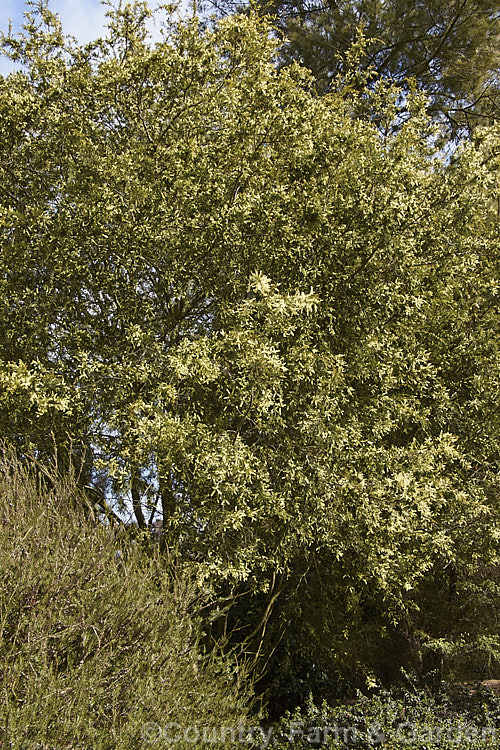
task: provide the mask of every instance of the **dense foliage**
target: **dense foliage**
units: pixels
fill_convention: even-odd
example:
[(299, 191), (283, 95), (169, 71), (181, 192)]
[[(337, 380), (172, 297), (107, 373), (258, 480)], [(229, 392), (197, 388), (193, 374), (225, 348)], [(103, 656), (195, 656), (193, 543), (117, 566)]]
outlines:
[[(3, 533), (0, 555), (0, 747), (11, 750), (128, 750), (149, 747), (166, 723), (213, 727), (245, 721), (249, 697), (242, 685), (243, 671), (226, 658), (205, 652), (201, 612), (204, 603), (192, 581), (180, 576), (174, 565), (158, 554), (157, 545), (147, 545), (101, 524), (97, 525), (83, 515), (80, 492), (69, 478), (49, 491), (33, 474), (10, 457), (2, 456), (0, 467), (0, 517)], [(183, 750), (193, 745), (181, 742), (175, 745)]]
[[(200, 584), (237, 603), (219, 627), (231, 630), (268, 689), (302, 694), (307, 671), (328, 684), (340, 675), (354, 682), (392, 679), (400, 665), (486, 672), (498, 665), (498, 392), (499, 388), (497, 170), (500, 144), (494, 129), (480, 131), (449, 160), (435, 149), (423, 98), (415, 90), (405, 98), (405, 121), (398, 110), (399, 91), (386, 82), (362, 88), (355, 69), (346, 74), (342, 90), (318, 98), (312, 76), (299, 66), (278, 67), (279, 50), (262, 18), (236, 15), (205, 31), (195, 19), (166, 26), (162, 42), (149, 44), (146, 28), (147, 9), (141, 2), (110, 13), (108, 37), (85, 47), (74, 47), (43, 3), (27, 21), (24, 36), (4, 40), (4, 46), (25, 68), (0, 81), (0, 426), (19, 456), (65, 472), (72, 465), (102, 509), (114, 501), (133, 509), (136, 524), (143, 530), (163, 520), (162, 548), (193, 568)], [(379, 113), (376, 123), (356, 116), (368, 106)]]
[(498, 745), (498, 734), (500, 730), (500, 700), (496, 694), (483, 685), (451, 687), (444, 682), (431, 692), (428, 686), (416, 684), (414, 678), (406, 674), (404, 687), (378, 691), (369, 697), (361, 696), (354, 700), (332, 706), (325, 702), (317, 706), (310, 697), (304, 707), (284, 716), (279, 726), (273, 726), (269, 746), (279, 750), (308, 750), (312, 747), (364, 750), (381, 747), (387, 750), (427, 750), (431, 748), (442, 750), (467, 747), (471, 750), (491, 750)]
[[(283, 64), (298, 59), (313, 72), (316, 87), (319, 92), (335, 89), (346, 72), (346, 54), (362, 30), (367, 40), (359, 61), (359, 70), (365, 70), (372, 81), (383, 78), (398, 82), (404, 91), (412, 78), (428, 98), (428, 112), (444, 129), (447, 135), (454, 138), (466, 135), (477, 127), (499, 119), (500, 110), (499, 52), (500, 22), (497, 3), (491, 0), (363, 0), (259, 0), (255, 5), (263, 12), (270, 15), (283, 43), (280, 57)], [(230, 0), (209, 0), (209, 4), (225, 12), (244, 9), (253, 3)]]

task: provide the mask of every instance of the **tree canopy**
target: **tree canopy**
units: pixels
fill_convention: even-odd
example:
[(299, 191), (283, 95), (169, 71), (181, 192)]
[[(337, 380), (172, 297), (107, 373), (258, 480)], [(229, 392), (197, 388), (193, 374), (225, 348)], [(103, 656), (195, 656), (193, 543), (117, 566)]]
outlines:
[[(405, 92), (410, 79), (415, 80), (419, 88), (428, 98), (428, 112), (442, 127), (447, 136), (455, 138), (468, 134), (476, 127), (498, 120), (500, 101), (498, 71), (500, 66), (499, 43), (500, 28), (497, 2), (490, 0), (424, 0), (417, 2), (406, 0), (363, 0), (356, 2), (349, 0), (259, 0), (257, 7), (270, 16), (283, 42), (280, 59), (285, 65), (297, 59), (313, 72), (317, 90), (323, 92), (335, 89), (349, 68), (349, 51), (361, 29), (367, 41), (357, 64), (372, 81), (384, 78), (398, 83)], [(250, 4), (222, 0), (212, 3), (224, 13), (246, 8)]]
[[(278, 66), (280, 51), (264, 18), (234, 15), (205, 30), (196, 17), (167, 25), (160, 43), (147, 41), (147, 6), (139, 3), (110, 12), (107, 37), (81, 48), (65, 39), (58, 21), (42, 3), (19, 38), (4, 39), (4, 46), (25, 68), (0, 80), (1, 309), (0, 414), (2, 432), (24, 457), (77, 464), (85, 484), (103, 488), (101, 503), (130, 502), (140, 529), (162, 518), (164, 545), (177, 548), (203, 584), (249, 591), (256, 605), (245, 612), (248, 650), (266, 664), (273, 654), (298, 653), (332, 671), (340, 665), (368, 676), (380, 667), (372, 647), (398, 632), (411, 659), (419, 661), (425, 648), (462, 656), (471, 648), (498, 659), (495, 615), (485, 594), (481, 629), (473, 629), (474, 612), (460, 610), (446, 629), (428, 587), (453, 601), (458, 587), (479, 586), (487, 566), (498, 566), (498, 228), (496, 221), (498, 133), (484, 128), (450, 160), (434, 149), (425, 96), (410, 90), (404, 105), (411, 116), (400, 122), (400, 92), (389, 80), (360, 88), (354, 71), (339, 90), (318, 98), (313, 76), (300, 65)], [(379, 113), (376, 123), (356, 116), (367, 104)]]

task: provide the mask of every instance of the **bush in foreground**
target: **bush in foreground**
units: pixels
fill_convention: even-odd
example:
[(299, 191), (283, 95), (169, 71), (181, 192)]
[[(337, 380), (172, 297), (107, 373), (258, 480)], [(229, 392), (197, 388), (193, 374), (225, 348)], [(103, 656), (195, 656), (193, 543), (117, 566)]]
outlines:
[(81, 499), (70, 482), (49, 491), (19, 465), (4, 459), (0, 467), (0, 518), (4, 533), (0, 551), (0, 747), (9, 749), (92, 750), (146, 748), (167, 723), (204, 726), (237, 725), (244, 720), (246, 701), (235, 665), (215, 654), (206, 655), (202, 647), (201, 605), (194, 586), (177, 573), (173, 565), (151, 547), (105, 525), (89, 521), (81, 510)]

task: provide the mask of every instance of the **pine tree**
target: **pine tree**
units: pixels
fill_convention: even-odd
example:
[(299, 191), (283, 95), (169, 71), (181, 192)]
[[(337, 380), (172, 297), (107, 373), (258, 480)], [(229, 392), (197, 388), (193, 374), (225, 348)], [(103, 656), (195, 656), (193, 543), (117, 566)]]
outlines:
[[(314, 74), (317, 90), (322, 93), (331, 91), (346, 72), (346, 52), (355, 41), (358, 29), (362, 29), (367, 42), (363, 57), (358, 61), (361, 68), (370, 72), (372, 80), (384, 77), (406, 86), (409, 78), (415, 78), (419, 87), (429, 98), (428, 112), (443, 125), (448, 136), (469, 135), (478, 125), (489, 124), (498, 117), (500, 107), (498, 70), (500, 61), (498, 4), (493, 0), (419, 0), (360, 0), (259, 0), (261, 11), (270, 14), (282, 40), (281, 61), (284, 65), (296, 60), (305, 64)], [(234, 11), (237, 5), (223, 1), (221, 9)]]

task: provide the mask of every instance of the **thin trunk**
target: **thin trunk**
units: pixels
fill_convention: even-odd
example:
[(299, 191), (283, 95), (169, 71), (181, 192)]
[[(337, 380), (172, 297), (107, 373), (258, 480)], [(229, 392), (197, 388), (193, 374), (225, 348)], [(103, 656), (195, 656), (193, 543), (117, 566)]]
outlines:
[(162, 510), (162, 532), (160, 538), (160, 551), (166, 551), (166, 532), (168, 521), (173, 515), (175, 508), (175, 496), (169, 478), (161, 477), (160, 475), (159, 483), (160, 495)]
[(132, 503), (135, 516), (140, 529), (146, 529), (147, 527), (146, 521), (143, 512), (141, 502), (139, 486), (140, 482), (140, 472), (138, 466), (135, 466), (132, 472), (131, 483), (131, 487)]

